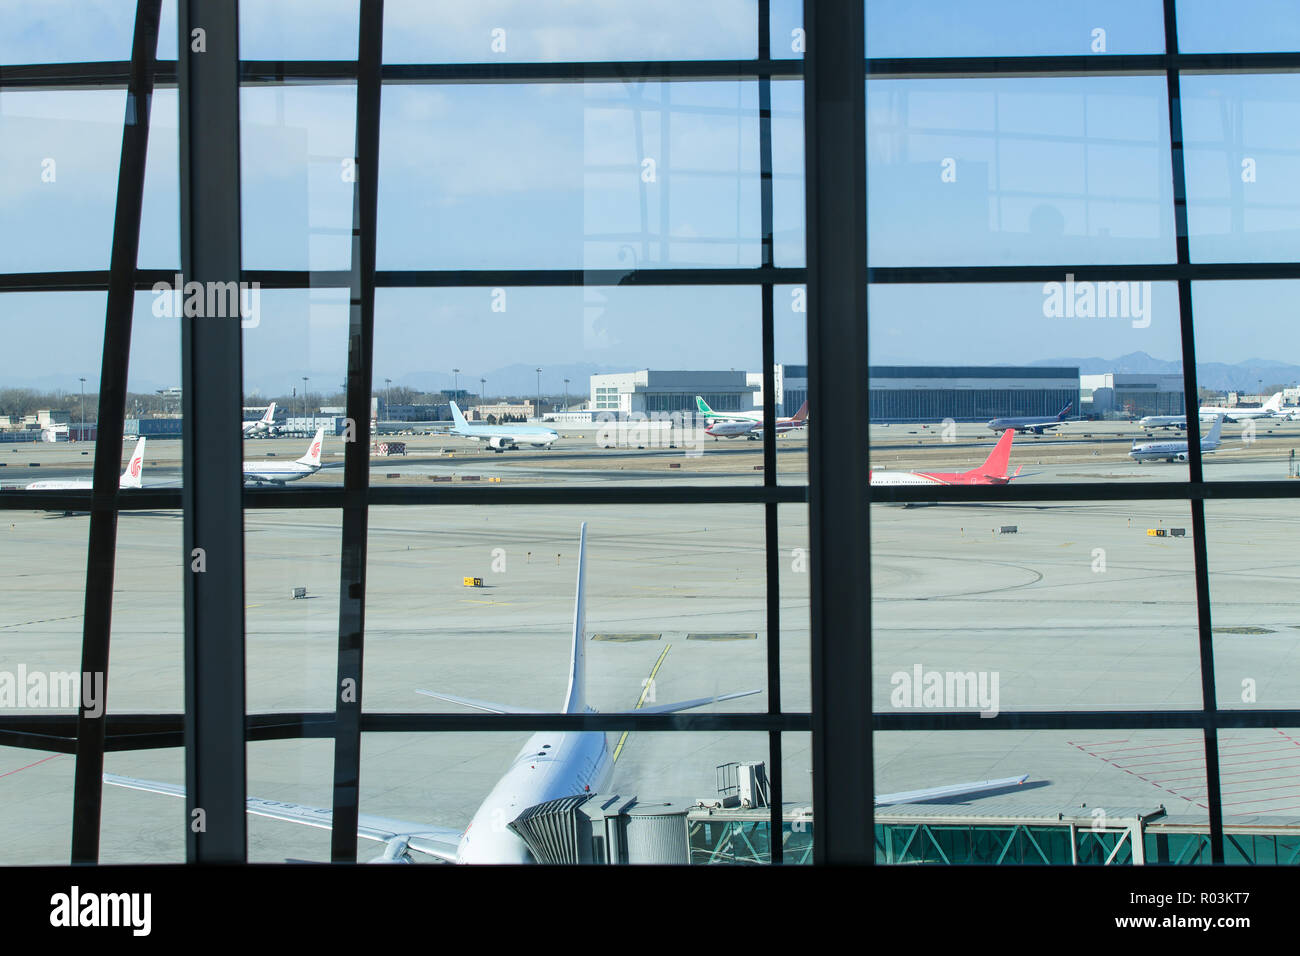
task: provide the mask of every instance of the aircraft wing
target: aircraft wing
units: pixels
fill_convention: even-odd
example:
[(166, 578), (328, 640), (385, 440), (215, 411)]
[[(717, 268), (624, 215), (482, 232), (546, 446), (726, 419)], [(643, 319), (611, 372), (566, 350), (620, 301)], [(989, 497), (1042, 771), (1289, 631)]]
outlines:
[(702, 706), (715, 702), (733, 699), (760, 693), (759, 689), (750, 690), (688, 700), (672, 703), (646, 706), (630, 711), (624, 711), (620, 713), (650, 714), (661, 713), (670, 713)]
[[(383, 842), (403, 837), (409, 848), (453, 863), (462, 833), (454, 829), (364, 814), (358, 816), (358, 837)], [(255, 797), (248, 797), (246, 801), (247, 812), (254, 815), (326, 829), (332, 829), (332, 810)], [(184, 798), (186, 789), (182, 786), (104, 773), (104, 782), (126, 788)]]
[(968, 783), (957, 784), (904, 792), (876, 795), (874, 803), (878, 806), (923, 802), (950, 797), (955, 797), (1002, 789), (1022, 784), (1026, 781), (1029, 775), (1027, 773), (1020, 776)]
[(427, 696), (495, 714), (541, 714), (547, 712), (542, 710), (495, 703), (451, 695), (433, 691), (418, 689), (416, 693)]

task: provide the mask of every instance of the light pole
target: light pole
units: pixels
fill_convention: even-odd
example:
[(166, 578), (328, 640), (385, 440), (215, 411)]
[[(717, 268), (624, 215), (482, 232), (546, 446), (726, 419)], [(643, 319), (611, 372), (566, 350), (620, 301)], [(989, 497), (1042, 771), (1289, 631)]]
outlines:
[(541, 406), (540, 383), (540, 374), (542, 370), (539, 366), (536, 370), (537, 374), (537, 407), (536, 412), (537, 420), (541, 420)]
[(460, 372), (460, 368), (454, 368), (453, 371), (454, 375), (453, 396), (458, 396), (458, 376)]
[(484, 402), (485, 390), (485, 385), (486, 379), (484, 378), (480, 378), (481, 386), (481, 392), (480, 397), (481, 403)]
[(78, 431), (78, 440), (84, 440), (85, 422), (84, 399), (84, 386), (86, 379), (82, 376), (79, 380), (81, 384), (81, 402), (80, 423)]
[[(303, 416), (306, 420), (308, 403), (307, 399), (308, 393), (308, 385), (309, 377), (304, 376), (302, 379), (304, 383), (303, 406)], [(310, 431), (310, 426), (307, 430)]]
[(390, 387), (391, 383), (391, 379), (385, 378), (386, 391), (385, 398), (385, 414), (388, 414), (391, 422), (391, 392)]
[(568, 386), (570, 382), (569, 378), (562, 379), (565, 387), (564, 402), (564, 410), (567, 414), (568, 408)]

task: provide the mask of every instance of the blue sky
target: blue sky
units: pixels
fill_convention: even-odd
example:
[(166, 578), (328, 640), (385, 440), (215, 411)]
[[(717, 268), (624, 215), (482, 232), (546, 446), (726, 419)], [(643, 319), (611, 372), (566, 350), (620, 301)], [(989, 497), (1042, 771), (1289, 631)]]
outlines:
[[(380, 133), (378, 265), (382, 269), (752, 267), (760, 258), (757, 83), (671, 83), (388, 85)], [(868, 84), (869, 230), (872, 265), (978, 265), (1174, 261), (1165, 82), (1157, 76), (1033, 79), (877, 80)], [(759, 298), (757, 288), (508, 289), (504, 313), (489, 289), (382, 290), (377, 300), (376, 381), (460, 367), (468, 379), (511, 364), (758, 369)], [(387, 62), (754, 57), (754, 0), (639, 5), (602, 0), (459, 4), (388, 0), (384, 51)], [(1236, 76), (1183, 78), (1192, 254), (1197, 261), (1300, 260), (1300, 76)], [(124, 96), (121, 91), (0, 92), (0, 272), (107, 268)], [(354, 90), (340, 85), (245, 89), (241, 98), (244, 256), (246, 267), (338, 269), (348, 265), (353, 189), (344, 172), (354, 142)], [(1151, 325), (1046, 318), (1041, 286), (873, 287), (871, 302), (873, 362), (992, 364), (1145, 351), (1162, 359), (1178, 359), (1177, 307), (1172, 288), (1154, 288)], [(1096, 0), (1088, 5), (877, 0), (867, 8), (871, 56), (1086, 53), (1104, 28), (1107, 53), (1162, 50), (1159, 0)], [(328, 290), (263, 294), (261, 326), (245, 331), (246, 388), (276, 393), (301, 380), (341, 383), (346, 363), (346, 295)], [(7, 348), (0, 356), (0, 385), (98, 378), (102, 294), (0, 295)], [(1295, 283), (1221, 283), (1197, 286), (1198, 354), (1203, 361), (1300, 360)], [(8, 2), (0, 16), (0, 63), (126, 58), (133, 4), (119, 0)], [(241, 46), (247, 58), (342, 58), (355, 56), (356, 0), (243, 0)], [(1179, 3), (1183, 49), (1271, 49), (1300, 43), (1296, 2)], [(178, 263), (175, 91), (158, 90), (154, 103), (139, 264), (171, 269)], [(802, 85), (773, 83), (775, 246), (778, 266), (803, 265)], [(176, 323), (149, 314), (147, 296), (137, 311), (132, 387), (160, 387), (180, 377)], [(777, 359), (803, 363), (803, 318), (777, 290)], [(773, 55), (790, 56), (801, 4), (773, 0)], [(160, 56), (175, 56), (174, 4), (166, 2)], [(504, 52), (491, 49), (497, 29), (504, 30)]]

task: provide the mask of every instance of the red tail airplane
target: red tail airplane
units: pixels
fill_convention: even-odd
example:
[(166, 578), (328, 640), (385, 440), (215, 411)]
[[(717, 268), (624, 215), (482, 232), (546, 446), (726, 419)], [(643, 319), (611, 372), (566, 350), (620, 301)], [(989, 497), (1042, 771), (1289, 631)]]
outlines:
[(981, 466), (962, 473), (939, 473), (888, 471), (872, 471), (869, 482), (873, 485), (982, 485), (1007, 484), (1020, 475), (1020, 466), (1014, 474), (1008, 474), (1010, 451), (1015, 432), (1009, 428), (1003, 434), (995, 447)]

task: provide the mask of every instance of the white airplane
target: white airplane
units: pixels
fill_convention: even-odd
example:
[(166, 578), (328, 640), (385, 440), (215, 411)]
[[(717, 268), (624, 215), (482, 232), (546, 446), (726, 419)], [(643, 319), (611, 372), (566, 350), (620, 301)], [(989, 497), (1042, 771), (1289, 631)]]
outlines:
[[(523, 839), (507, 826), (529, 808), (555, 799), (600, 792), (610, 778), (613, 762), (604, 731), (543, 732), (532, 735), (513, 759), (510, 766), (483, 801), (464, 830), (361, 814), (358, 818), (358, 836), (386, 844), (383, 854), (370, 862), (411, 863), (411, 850), (448, 863), (528, 863), (536, 861)], [(596, 713), (585, 701), (585, 556), (586, 522), (581, 529), (568, 686), (562, 713)], [(247, 813), (325, 829), (332, 828), (332, 810), (251, 797), (246, 802)], [(878, 796), (877, 804), (925, 801), (987, 791), (1023, 783), (1029, 775)], [(751, 690), (646, 707), (623, 713), (671, 713), (759, 693)], [(420, 689), (421, 694), (492, 713), (537, 714), (545, 711), (492, 703)], [(105, 783), (183, 798), (186, 790), (180, 786), (104, 773)]]
[(262, 418), (257, 420), (243, 422), (241, 427), (244, 437), (260, 434), (274, 434), (279, 430), (274, 424), (274, 418), (276, 403), (271, 402)]
[(1258, 418), (1277, 417), (1281, 410), (1282, 404), (1282, 391), (1274, 393), (1262, 406), (1255, 408), (1234, 408), (1215, 406), (1201, 406), (1199, 410), (1199, 416), (1203, 418), (1222, 415), (1229, 421), (1234, 423), (1238, 421)]
[(558, 432), (544, 426), (509, 424), (492, 425), (486, 424), (470, 424), (453, 400), (450, 404), (455, 426), (450, 430), (449, 434), (486, 442), (488, 447), (495, 452), (502, 453), (509, 448), (527, 444), (537, 447), (548, 447), (559, 438)]
[[(1188, 439), (1175, 441), (1138, 443), (1135, 441), (1131, 448), (1130, 456), (1140, 463), (1149, 460), (1166, 460), (1170, 462), (1182, 462), (1188, 460)], [(1220, 436), (1225, 416), (1217, 415), (1208, 436), (1201, 439), (1202, 454), (1214, 452), (1221, 445)]]
[(1149, 415), (1139, 419), (1136, 423), (1138, 427), (1147, 429), (1152, 428), (1176, 428), (1181, 430), (1186, 428), (1186, 415)]
[[(142, 488), (141, 475), (146, 439), (142, 436), (138, 441), (134, 451), (119, 481), (119, 488)], [(57, 479), (36, 481), (25, 486), (26, 490), (39, 491), (93, 489), (93, 479), (84, 478), (80, 479)]]
[(243, 466), (244, 483), (282, 485), (287, 482), (300, 479), (316, 473), (321, 467), (321, 455), (324, 433), (324, 427), (317, 430), (306, 454), (292, 462), (278, 462), (270, 461), (254, 462), (244, 461)]
[[(716, 439), (723, 437), (733, 438), (743, 436), (757, 440), (762, 438), (764, 426), (761, 417), (757, 420), (748, 419), (730, 420), (713, 420), (704, 433)], [(803, 427), (807, 422), (808, 402), (805, 400), (798, 411), (791, 417), (778, 417), (774, 428), (778, 434)], [(702, 404), (704, 400), (696, 398)]]

